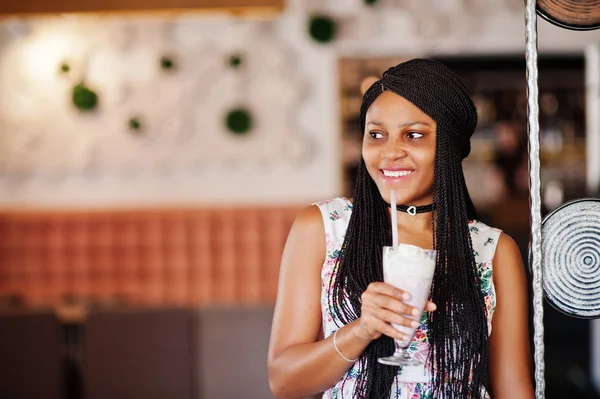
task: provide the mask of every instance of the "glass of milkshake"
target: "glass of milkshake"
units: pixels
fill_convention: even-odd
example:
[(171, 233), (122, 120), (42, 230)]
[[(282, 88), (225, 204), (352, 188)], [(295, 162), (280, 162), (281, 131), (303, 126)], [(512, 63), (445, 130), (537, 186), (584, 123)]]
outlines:
[[(389, 246), (383, 247), (383, 266), (384, 282), (409, 293), (412, 298), (403, 302), (419, 310), (418, 316), (404, 316), (420, 322), (430, 291), (435, 269), (437, 251), (433, 250), (427, 250), (417, 246), (405, 244), (399, 244), (395, 247)], [(395, 340), (395, 353), (391, 356), (377, 359), (380, 363), (395, 366), (405, 366), (420, 365), (424, 362), (413, 358), (408, 347), (414, 336), (416, 328), (391, 323), (393, 327), (407, 335), (408, 339), (405, 341)]]

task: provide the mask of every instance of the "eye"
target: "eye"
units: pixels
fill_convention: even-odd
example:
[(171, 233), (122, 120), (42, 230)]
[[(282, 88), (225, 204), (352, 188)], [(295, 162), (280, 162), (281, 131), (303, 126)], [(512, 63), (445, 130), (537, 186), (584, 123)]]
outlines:
[(423, 137), (424, 135), (422, 133), (416, 132), (410, 132), (406, 134), (408, 135), (407, 136), (412, 139), (419, 139)]
[(382, 138), (385, 136), (381, 133), (376, 131), (372, 131), (368, 133), (372, 139), (373, 139), (377, 140)]

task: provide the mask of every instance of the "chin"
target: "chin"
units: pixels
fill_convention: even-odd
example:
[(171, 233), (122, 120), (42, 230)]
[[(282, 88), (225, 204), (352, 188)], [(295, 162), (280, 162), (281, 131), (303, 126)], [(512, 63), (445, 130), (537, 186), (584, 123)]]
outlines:
[[(406, 193), (405, 192), (403, 196), (401, 193), (402, 189), (398, 189), (396, 192), (396, 201), (398, 205), (403, 204), (409, 204), (411, 200), (415, 198), (415, 196), (410, 195), (406, 195)], [(389, 193), (389, 188), (385, 187), (384, 188), (380, 187), (379, 190), (381, 196), (384, 200), (386, 202), (389, 204), (391, 201)]]
[[(404, 189), (398, 188), (396, 192), (396, 199), (397, 205), (430, 205), (433, 201), (433, 197), (432, 193), (428, 193), (418, 192), (409, 188)], [(378, 186), (379, 192), (384, 201), (388, 203), (391, 203), (388, 186)]]

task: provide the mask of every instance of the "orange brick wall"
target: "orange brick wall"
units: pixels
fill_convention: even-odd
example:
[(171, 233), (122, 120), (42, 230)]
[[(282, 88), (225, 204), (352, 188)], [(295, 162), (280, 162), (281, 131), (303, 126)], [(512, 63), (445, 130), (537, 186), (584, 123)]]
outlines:
[(0, 295), (20, 295), (27, 304), (36, 306), (57, 305), (69, 297), (98, 302), (120, 300), (135, 304), (152, 306), (173, 305), (240, 304), (271, 303), (275, 301), (280, 258), (287, 235), (298, 210), (294, 207), (278, 208), (263, 208), (78, 212), (0, 212)]

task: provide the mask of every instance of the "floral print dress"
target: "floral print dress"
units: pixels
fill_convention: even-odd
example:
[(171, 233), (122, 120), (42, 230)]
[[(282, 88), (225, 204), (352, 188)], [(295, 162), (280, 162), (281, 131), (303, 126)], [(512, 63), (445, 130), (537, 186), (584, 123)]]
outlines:
[[(347, 199), (342, 197), (321, 202), (316, 204), (322, 212), (326, 236), (326, 258), (322, 268), (321, 277), (322, 288), (321, 293), (322, 327), (325, 338), (334, 333), (343, 323), (337, 319), (329, 301), (329, 294), (330, 282), (336, 261), (339, 256), (352, 211), (352, 203)], [(492, 261), (501, 231), (486, 225), (478, 221), (471, 221), (469, 225), (475, 258), (477, 264), (482, 290), (485, 296), (485, 302), (488, 314), (488, 332), (492, 331), (492, 318), (496, 303), (496, 298), (492, 275)], [(424, 367), (404, 367), (400, 369), (391, 389), (390, 398), (411, 399), (433, 399), (431, 381), (431, 370), (428, 365)], [(341, 380), (334, 386), (324, 392), (323, 399), (351, 399), (355, 388), (355, 384), (360, 364), (360, 360), (352, 366)], [(425, 361), (428, 357), (429, 349), (427, 334), (427, 314), (423, 313), (420, 326), (416, 331), (415, 336), (409, 347), (415, 358)], [(483, 398), (489, 399), (489, 394), (485, 392)]]

